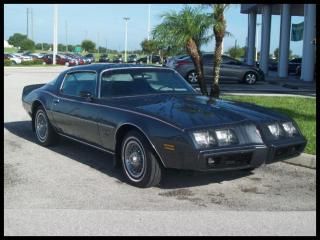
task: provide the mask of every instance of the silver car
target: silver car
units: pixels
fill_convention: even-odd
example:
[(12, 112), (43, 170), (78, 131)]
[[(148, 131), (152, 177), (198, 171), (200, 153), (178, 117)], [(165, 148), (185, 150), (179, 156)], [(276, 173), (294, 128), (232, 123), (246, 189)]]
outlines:
[[(227, 56), (222, 55), (222, 59), (220, 71), (220, 80), (223, 82), (237, 81), (238, 82), (244, 82), (248, 84), (254, 84), (258, 81), (264, 81), (264, 74), (262, 70), (254, 66), (248, 65), (242, 62)], [(188, 82), (192, 84), (197, 83), (197, 76), (196, 72), (195, 67), (190, 57), (175, 60), (173, 68), (181, 74)], [(213, 53), (206, 53), (202, 55), (205, 81), (209, 82), (212, 81), (213, 75)]]

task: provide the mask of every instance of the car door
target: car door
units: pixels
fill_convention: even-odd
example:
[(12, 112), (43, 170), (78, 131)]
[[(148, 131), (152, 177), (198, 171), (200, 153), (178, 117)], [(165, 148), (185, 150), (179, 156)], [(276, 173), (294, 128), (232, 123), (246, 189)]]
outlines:
[(204, 54), (202, 58), (203, 60), (203, 66), (204, 76), (206, 81), (210, 81), (211, 82), (213, 78), (213, 54), (205, 54), (205, 56)]
[(240, 80), (242, 72), (242, 69), (240, 63), (236, 60), (232, 58), (226, 56), (222, 56), (222, 59), (220, 73), (221, 79), (223, 79), (225, 81), (231, 81)]
[(101, 110), (97, 104), (95, 104), (96, 98), (97, 74), (95, 71), (77, 71), (73, 72), (67, 73), (60, 87), (58, 95), (53, 101), (53, 108), (52, 106), (54, 120), (60, 132), (69, 136), (99, 145), (101, 144), (97, 124), (97, 113)]

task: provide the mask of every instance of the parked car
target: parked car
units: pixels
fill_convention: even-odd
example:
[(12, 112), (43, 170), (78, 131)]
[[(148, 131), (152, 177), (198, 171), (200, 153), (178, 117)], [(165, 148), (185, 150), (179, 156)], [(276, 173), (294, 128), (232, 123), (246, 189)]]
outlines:
[(186, 54), (184, 54), (180, 55), (174, 56), (170, 58), (169, 57), (165, 65), (164, 66), (172, 68), (174, 68), (175, 65), (177, 61), (181, 60), (185, 58), (189, 58), (190, 56)]
[(8, 59), (12, 61), (13, 64), (20, 64), (22, 62), (21, 58), (18, 57), (12, 54), (6, 54), (5, 52), (4, 57), (4, 59)]
[[(221, 82), (236, 81), (244, 82), (248, 84), (254, 84), (258, 81), (264, 81), (264, 75), (263, 71), (256, 67), (248, 65), (242, 62), (227, 56), (222, 55), (222, 61), (220, 71), (220, 78)], [(198, 82), (198, 77), (196, 72), (195, 67), (190, 57), (188, 57), (176, 61), (174, 68), (176, 70), (190, 83), (194, 84)], [(213, 53), (203, 53), (202, 56), (204, 75), (205, 81), (211, 82), (213, 78)]]
[(292, 73), (297, 74), (299, 70), (300, 69), (301, 69), (302, 58), (293, 58), (295, 59), (291, 59), (288, 64), (288, 73)]
[[(269, 59), (268, 64), (268, 70), (275, 71), (279, 70), (278, 69), (278, 64), (277, 60), (273, 59)], [(259, 67), (260, 67), (260, 63), (258, 62), (256, 62), (256, 66)]]
[(133, 54), (131, 55), (129, 55), (128, 58), (127, 63), (136, 63), (137, 61), (137, 55)]
[(102, 54), (99, 59), (99, 62), (105, 62), (105, 63), (110, 61), (109, 56), (108, 58), (108, 54)]
[(199, 94), (174, 69), (130, 64), (125, 67), (121, 64), (93, 64), (85, 66), (80, 66), (66, 70), (49, 83), (24, 86), (22, 94), (22, 105), (31, 118), (36, 140), (41, 146), (48, 146), (57, 142), (59, 136), (65, 137), (110, 153), (114, 155), (114, 166), (121, 166), (124, 174), (130, 184), (140, 187), (148, 187), (156, 185), (160, 182), (164, 168), (185, 169), (199, 171), (208, 171), (244, 169), (248, 170), (298, 155), (305, 149), (306, 141), (294, 120), (287, 116), (256, 105), (211, 98)]
[(14, 53), (11, 55), (16, 55), (14, 56), (18, 57), (23, 61), (31, 61), (34, 59), (32, 57), (27, 55), (23, 55), (22, 53)]
[[(76, 63), (75, 59), (71, 58), (70, 58), (66, 55), (61, 54), (57, 54), (56, 57), (56, 64), (70, 66), (75, 66), (76, 64)], [(52, 64), (53, 62), (53, 54), (48, 54), (42, 57), (43, 61), (47, 64)]]
[[(157, 55), (152, 55), (151, 62), (152, 63), (157, 64), (161, 63), (161, 57)], [(147, 63), (147, 56), (137, 59), (137, 63), (143, 64), (141, 63)]]
[(94, 63), (95, 61), (95, 56), (92, 54), (88, 54), (84, 56), (90, 60), (89, 64), (90, 63)]
[(122, 55), (115, 55), (113, 58), (112, 62), (115, 63), (122, 63), (123, 62)]

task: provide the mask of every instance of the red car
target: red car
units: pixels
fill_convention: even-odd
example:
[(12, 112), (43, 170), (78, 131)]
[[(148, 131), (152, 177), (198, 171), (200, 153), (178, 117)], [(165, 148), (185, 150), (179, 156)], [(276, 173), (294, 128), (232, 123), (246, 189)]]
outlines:
[[(64, 55), (58, 54), (56, 56), (56, 64), (63, 65), (72, 66), (76, 65), (76, 62), (72, 59), (71, 59)], [(52, 64), (53, 60), (53, 54), (48, 54), (42, 57), (43, 61), (47, 64)]]

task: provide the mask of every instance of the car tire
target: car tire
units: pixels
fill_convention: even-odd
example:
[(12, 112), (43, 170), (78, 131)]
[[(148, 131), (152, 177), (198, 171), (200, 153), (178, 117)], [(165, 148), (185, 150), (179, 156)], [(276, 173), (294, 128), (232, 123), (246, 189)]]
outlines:
[(190, 71), (187, 75), (187, 80), (190, 84), (194, 84), (198, 82), (198, 76), (194, 70)]
[(157, 158), (150, 144), (144, 136), (139, 132), (134, 130), (127, 133), (122, 142), (121, 149), (121, 157), (122, 169), (127, 180), (129, 184), (133, 185), (137, 187), (144, 188), (150, 187), (158, 185), (161, 179), (162, 171), (162, 167), (159, 163)]
[(256, 83), (257, 79), (257, 74), (253, 72), (247, 72), (244, 76), (244, 82), (247, 84), (252, 85)]
[(39, 106), (36, 110), (35, 114), (34, 115), (34, 120), (33, 120), (35, 135), (38, 143), (43, 146), (48, 146), (53, 145), (58, 142), (59, 137), (60, 136), (56, 133), (51, 124), (43, 107)]

